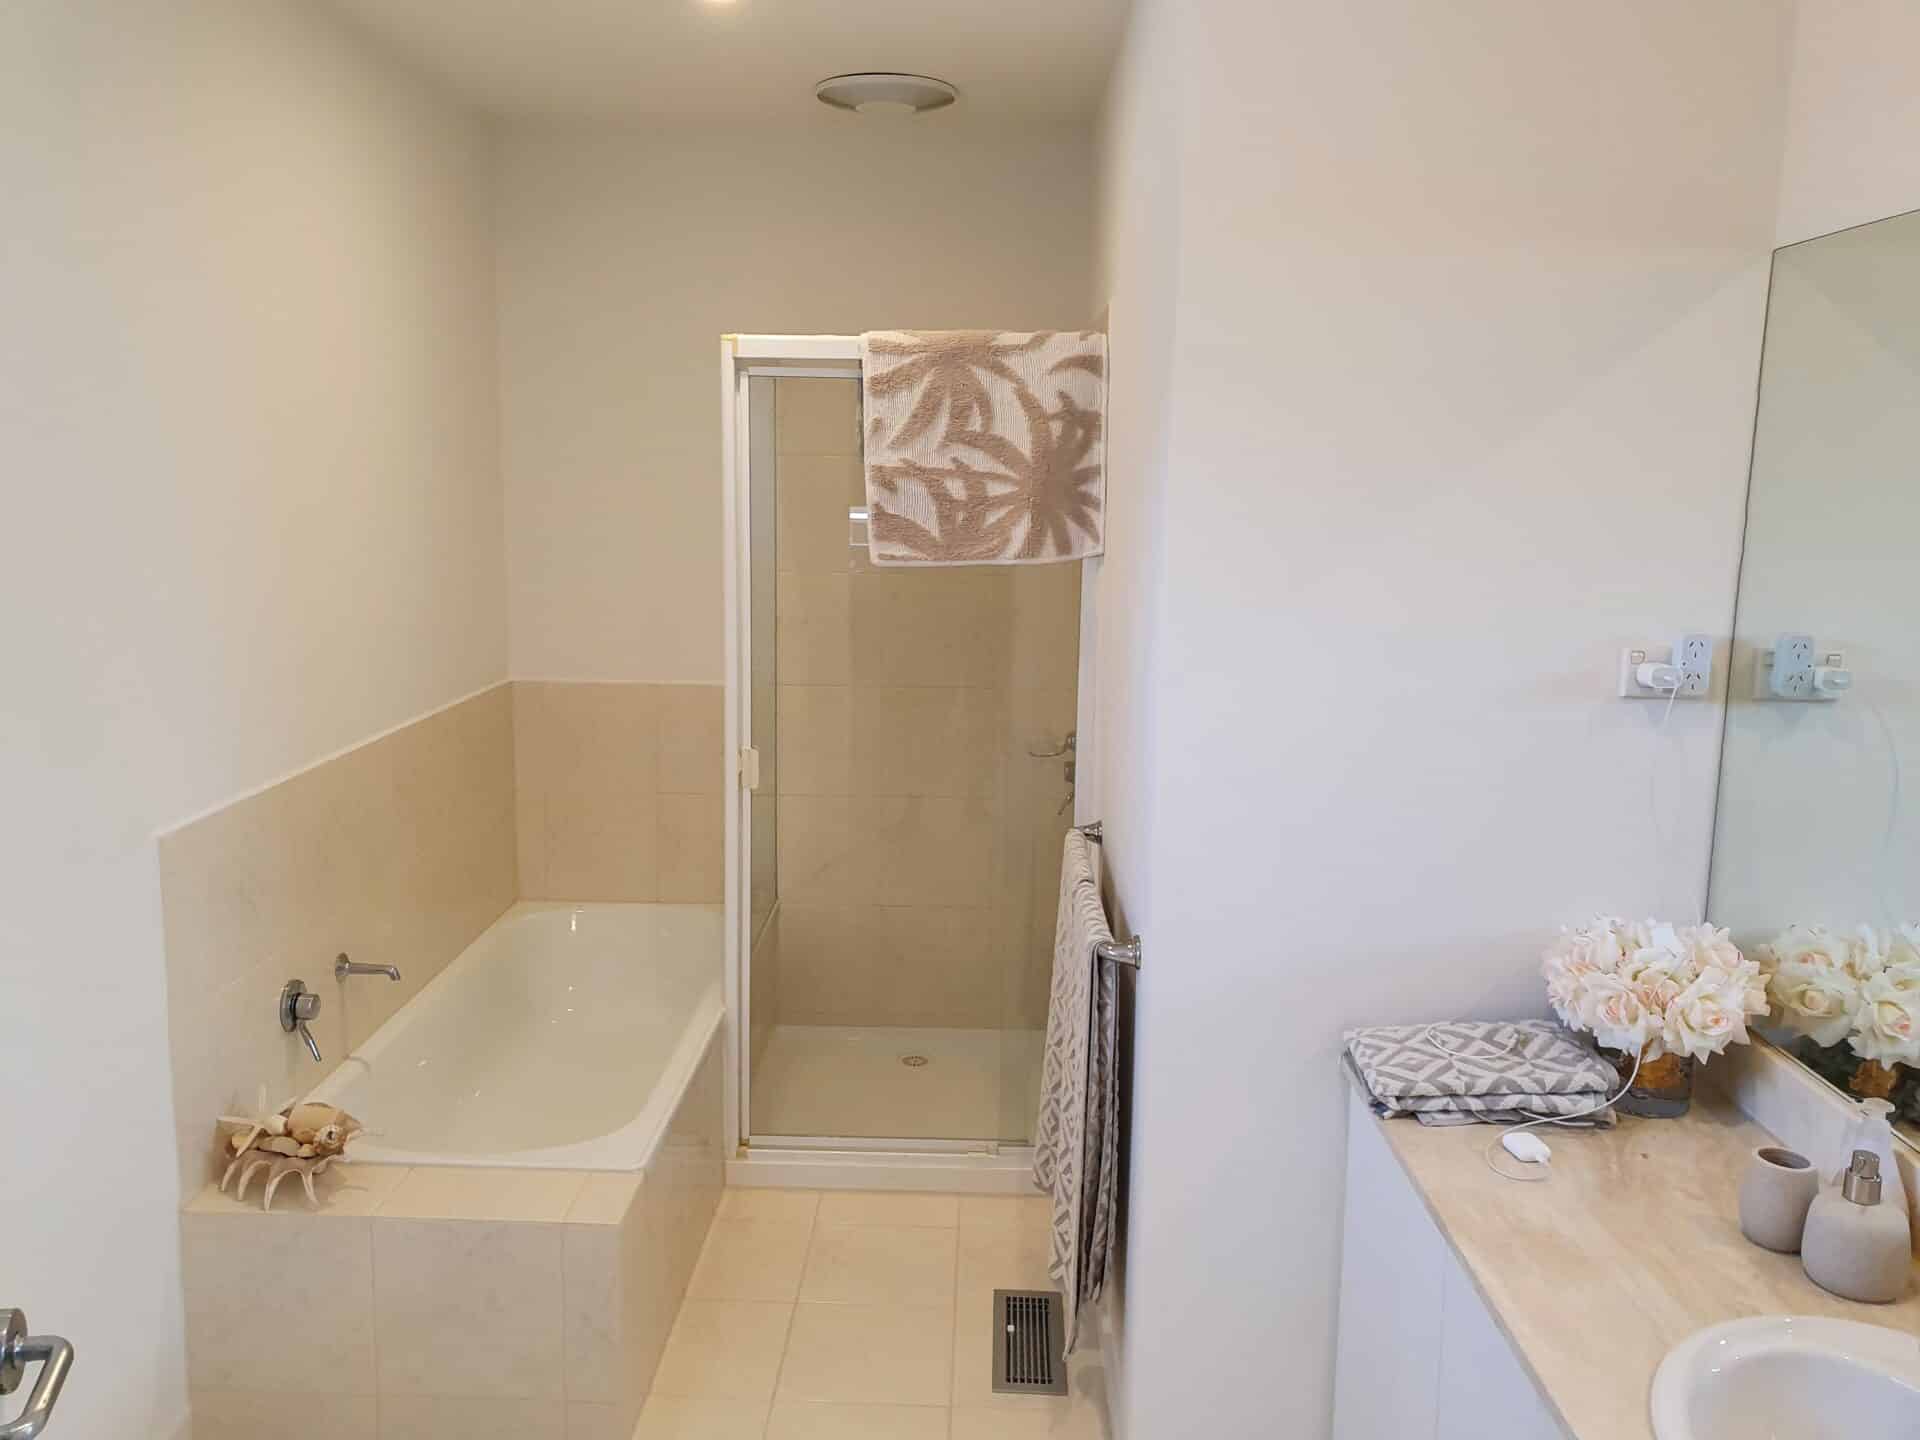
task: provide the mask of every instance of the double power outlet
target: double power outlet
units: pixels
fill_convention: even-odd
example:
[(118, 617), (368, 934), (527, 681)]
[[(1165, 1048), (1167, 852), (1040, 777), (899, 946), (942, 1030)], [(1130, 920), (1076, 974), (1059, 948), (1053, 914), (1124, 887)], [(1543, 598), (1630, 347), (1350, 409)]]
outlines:
[(1629, 648), (1621, 652), (1617, 692), (1620, 697), (1666, 700), (1673, 698), (1684, 699), (1707, 699), (1712, 691), (1715, 645), (1713, 636), (1690, 632), (1677, 638), (1670, 647)]

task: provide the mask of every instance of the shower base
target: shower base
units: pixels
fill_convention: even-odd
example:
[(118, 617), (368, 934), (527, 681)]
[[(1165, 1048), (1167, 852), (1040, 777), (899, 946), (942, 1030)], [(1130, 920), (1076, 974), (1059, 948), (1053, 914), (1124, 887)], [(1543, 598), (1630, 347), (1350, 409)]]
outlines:
[(831, 1137), (915, 1140), (973, 1140), (1028, 1144), (1037, 1107), (1042, 1033), (1036, 1030), (781, 1025), (773, 1027), (755, 1067), (750, 1127), (756, 1137)]

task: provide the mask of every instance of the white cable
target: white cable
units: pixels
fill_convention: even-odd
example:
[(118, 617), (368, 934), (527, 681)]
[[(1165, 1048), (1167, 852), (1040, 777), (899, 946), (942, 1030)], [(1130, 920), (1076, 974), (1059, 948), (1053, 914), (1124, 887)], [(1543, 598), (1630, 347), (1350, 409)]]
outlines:
[(1483, 1151), (1483, 1161), (1492, 1172), (1504, 1179), (1516, 1182), (1535, 1182), (1550, 1179), (1549, 1167), (1544, 1163), (1529, 1167), (1529, 1173), (1517, 1174), (1502, 1169), (1495, 1162), (1493, 1151), (1502, 1146), (1508, 1137), (1543, 1125), (1556, 1124), (1563, 1125), (1595, 1115), (1612, 1107), (1629, 1092), (1636, 1081), (1641, 1064), (1641, 1055), (1636, 1055), (1632, 1071), (1620, 1090), (1604, 1101), (1586, 1110), (1563, 1116), (1544, 1116), (1502, 1129)]

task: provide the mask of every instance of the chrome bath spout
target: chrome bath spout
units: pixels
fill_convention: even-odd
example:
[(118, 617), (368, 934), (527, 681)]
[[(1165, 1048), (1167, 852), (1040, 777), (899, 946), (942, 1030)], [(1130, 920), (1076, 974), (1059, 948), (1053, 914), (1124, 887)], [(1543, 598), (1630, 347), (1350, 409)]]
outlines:
[(350, 976), (359, 975), (383, 975), (395, 982), (401, 981), (401, 973), (395, 965), (365, 964), (351, 961), (348, 955), (343, 952), (337, 956), (334, 971), (337, 980), (343, 981)]

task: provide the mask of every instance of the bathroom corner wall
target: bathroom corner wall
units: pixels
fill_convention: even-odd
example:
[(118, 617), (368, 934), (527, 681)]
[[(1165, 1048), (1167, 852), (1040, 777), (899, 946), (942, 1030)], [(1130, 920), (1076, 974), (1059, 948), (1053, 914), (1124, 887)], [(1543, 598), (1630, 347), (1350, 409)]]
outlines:
[[(194, 1195), (214, 1172), (216, 1116), (253, 1105), (259, 1084), (275, 1106), (310, 1089), (516, 900), (511, 696), (501, 684), (307, 769), (160, 837), (159, 851), (167, 967), (168, 1017), (182, 1198)], [(280, 989), (296, 976), (322, 997), (322, 1012), (310, 1028), (323, 1054), (320, 1066), (276, 1021)], [(343, 951), (360, 962), (398, 965), (401, 983), (371, 976), (336, 982), (333, 961)]]
[(523, 899), (608, 902), (720, 904), (723, 899), (725, 759), (721, 686), (520, 681), (512, 685), (519, 892)]

